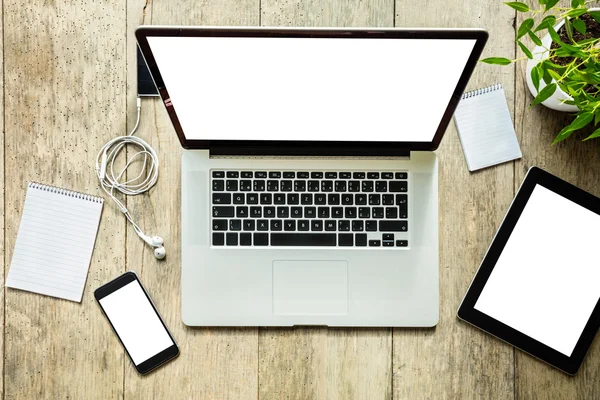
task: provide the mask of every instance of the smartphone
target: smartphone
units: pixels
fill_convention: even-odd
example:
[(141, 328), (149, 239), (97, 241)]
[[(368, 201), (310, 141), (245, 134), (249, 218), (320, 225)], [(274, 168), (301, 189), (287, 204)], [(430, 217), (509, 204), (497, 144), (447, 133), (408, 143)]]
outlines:
[(137, 58), (137, 85), (138, 97), (148, 97), (159, 96), (159, 93), (155, 85), (150, 72), (144, 59), (138, 46), (136, 46)]
[(135, 272), (127, 272), (95, 290), (94, 294), (95, 298), (138, 372), (143, 375), (171, 360), (179, 355), (179, 349), (175, 341), (138, 278)]

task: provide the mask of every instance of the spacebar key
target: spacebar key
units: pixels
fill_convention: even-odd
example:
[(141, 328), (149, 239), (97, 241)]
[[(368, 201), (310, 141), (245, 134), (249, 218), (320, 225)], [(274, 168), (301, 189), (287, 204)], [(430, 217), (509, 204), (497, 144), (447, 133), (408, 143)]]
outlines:
[(316, 233), (271, 233), (271, 246), (336, 246), (336, 234)]

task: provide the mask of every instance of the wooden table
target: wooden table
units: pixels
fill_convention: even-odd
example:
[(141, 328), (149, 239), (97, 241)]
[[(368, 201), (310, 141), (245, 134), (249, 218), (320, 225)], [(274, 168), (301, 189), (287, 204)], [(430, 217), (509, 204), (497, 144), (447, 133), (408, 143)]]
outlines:
[[(82, 303), (74, 303), (1, 287), (0, 308), (2, 358), (0, 392), (9, 399), (215, 398), (244, 399), (262, 398), (343, 399), (457, 399), (600, 398), (600, 342), (596, 340), (578, 376), (570, 377), (457, 320), (456, 310), (528, 167), (538, 165), (599, 196), (600, 140), (583, 143), (575, 139), (550, 147), (552, 138), (569, 117), (541, 107), (528, 108), (532, 99), (524, 83), (524, 65), (506, 67), (479, 65), (470, 82), (469, 89), (500, 82), (504, 85), (523, 153), (523, 159), (475, 173), (468, 173), (454, 126), (450, 126), (440, 148), (440, 320), (436, 329), (288, 329), (282, 328), (194, 329), (183, 326), (180, 312), (180, 146), (163, 106), (158, 101), (144, 100), (140, 136), (152, 142), (161, 157), (160, 181), (149, 195), (127, 198), (127, 205), (148, 233), (163, 235), (168, 252), (167, 262), (158, 262), (110, 201), (106, 203)], [(4, 260), (1, 282), (8, 271), (23, 206), (26, 181), (40, 181), (100, 195), (93, 165), (97, 150), (109, 139), (126, 133), (134, 124), (136, 75), (134, 30), (139, 24), (430, 27), (482, 27), (491, 34), (484, 56), (515, 57), (515, 12), (497, 0), (440, 1), (362, 0), (295, 1), (261, 0), (111, 0), (49, 1), (3, 0), (2, 82), (4, 114), (0, 114), (5, 134), (0, 138), (1, 218), (0, 242)], [(180, 358), (145, 378), (135, 372), (92, 297), (94, 288), (129, 269), (137, 271), (182, 348)]]

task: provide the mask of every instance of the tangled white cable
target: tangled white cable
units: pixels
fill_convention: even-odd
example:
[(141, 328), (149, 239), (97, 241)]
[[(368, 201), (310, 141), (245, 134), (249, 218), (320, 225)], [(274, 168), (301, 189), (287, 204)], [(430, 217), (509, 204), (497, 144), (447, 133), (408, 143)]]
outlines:
[[(142, 139), (134, 136), (140, 123), (141, 111), (141, 99), (137, 97), (137, 121), (129, 135), (116, 137), (104, 145), (99, 152), (96, 159), (95, 169), (102, 188), (106, 193), (118, 206), (121, 211), (132, 225), (137, 235), (149, 245), (155, 248), (154, 254), (157, 259), (163, 259), (166, 255), (162, 238), (158, 236), (148, 237), (135, 222), (126, 207), (115, 195), (115, 191), (128, 195), (137, 195), (145, 193), (155, 185), (158, 179), (159, 163), (158, 156), (152, 147)], [(129, 145), (138, 149), (127, 161), (125, 166), (117, 172), (115, 168), (115, 161), (122, 150)], [(136, 177), (123, 182), (127, 169), (136, 161), (142, 159), (143, 163), (139, 173)]]

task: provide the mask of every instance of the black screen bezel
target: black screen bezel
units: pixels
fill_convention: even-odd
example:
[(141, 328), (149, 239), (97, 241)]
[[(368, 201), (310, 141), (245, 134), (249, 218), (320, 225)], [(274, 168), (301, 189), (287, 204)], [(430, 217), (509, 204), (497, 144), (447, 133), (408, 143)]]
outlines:
[[(94, 291), (94, 296), (103, 313), (108, 321), (114, 333), (115, 333), (132, 363), (140, 374), (145, 374), (179, 355), (179, 349), (174, 339), (160, 315), (151, 300), (145, 289), (134, 272), (129, 271), (100, 287)], [(137, 281), (153, 309), (173, 343), (173, 345), (158, 353), (149, 359), (137, 365), (136, 365), (127, 348), (124, 344), (109, 317), (106, 313), (100, 302), (101, 299), (120, 289), (133, 281)]]
[[(459, 318), (540, 359), (571, 375), (576, 374), (584, 359), (600, 326), (600, 299), (597, 303), (570, 357), (475, 309), (475, 305), (492, 272), (494, 267), (504, 248), (536, 185), (540, 185), (569, 200), (595, 213), (600, 215), (600, 199), (553, 175), (536, 167), (532, 167), (528, 172), (477, 272), (459, 308), (458, 313)], [(551, 218), (560, 216), (548, 216)]]
[[(435, 29), (393, 29), (371, 28), (367, 29), (335, 28), (267, 28), (173, 27), (139, 26), (135, 33), (139, 45), (182, 146), (187, 149), (211, 149), (211, 154), (264, 155), (304, 155), (321, 156), (344, 155), (367, 156), (390, 156), (407, 155), (411, 151), (432, 151), (437, 149), (480, 56), (488, 37), (487, 32), (483, 30)], [(153, 36), (214, 37), (296, 37), (327, 38), (422, 39), (475, 39), (476, 43), (443, 115), (437, 130), (431, 142), (371, 142), (367, 141), (353, 142), (325, 141), (268, 141), (252, 140), (248, 141), (228, 140), (188, 140), (185, 136), (156, 63), (149, 46), (147, 38)]]

